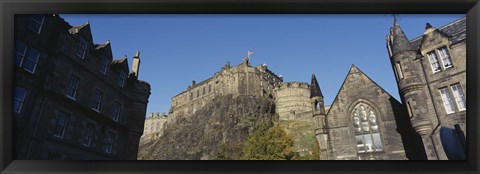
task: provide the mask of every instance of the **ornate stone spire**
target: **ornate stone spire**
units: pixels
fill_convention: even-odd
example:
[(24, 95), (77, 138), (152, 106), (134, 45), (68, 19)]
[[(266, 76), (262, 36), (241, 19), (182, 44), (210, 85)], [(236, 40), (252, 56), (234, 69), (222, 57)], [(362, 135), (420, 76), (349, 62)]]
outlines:
[(312, 73), (311, 86), (311, 96), (310, 96), (311, 98), (314, 97), (318, 96), (323, 98), (323, 95), (318, 84), (317, 80), (314, 73), (313, 75)]

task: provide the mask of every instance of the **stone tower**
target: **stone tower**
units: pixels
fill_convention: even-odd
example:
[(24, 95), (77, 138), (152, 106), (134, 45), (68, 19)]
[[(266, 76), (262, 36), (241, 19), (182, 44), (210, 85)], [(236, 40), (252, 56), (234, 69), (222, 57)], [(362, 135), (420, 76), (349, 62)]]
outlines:
[(395, 20), (394, 25), (391, 29), (390, 33), (387, 37), (387, 45), (393, 70), (395, 71), (398, 86), (402, 102), (407, 108), (413, 129), (421, 136), (426, 153), (428, 159), (437, 159), (436, 153), (434, 149), (432, 149), (434, 142), (437, 142), (434, 137), (429, 136), (433, 129), (433, 123), (429, 111), (433, 111), (433, 107), (430, 102), (426, 102), (431, 98), (427, 91), (425, 82), (426, 82), (422, 69), (420, 61), (417, 57), (417, 52), (413, 47), (396, 20)]
[(320, 160), (327, 160), (328, 158), (328, 125), (327, 125), (325, 112), (322, 92), (321, 91), (315, 76), (313, 73), (312, 75), (310, 91), (311, 107), (312, 105), (313, 116), (315, 123), (315, 128), (316, 126), (315, 132), (317, 140), (319, 144), (320, 152)]

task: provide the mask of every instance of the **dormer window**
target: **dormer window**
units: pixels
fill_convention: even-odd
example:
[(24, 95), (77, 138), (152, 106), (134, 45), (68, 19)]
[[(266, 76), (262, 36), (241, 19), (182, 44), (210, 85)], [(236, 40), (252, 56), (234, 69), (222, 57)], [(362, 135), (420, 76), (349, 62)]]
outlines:
[(107, 60), (106, 56), (102, 55), (100, 57), (100, 64), (99, 71), (104, 75), (106, 75), (108, 64), (108, 58)]
[(119, 76), (118, 85), (121, 87), (125, 86), (124, 85), (126, 76), (126, 72), (122, 70), (121, 70), (119, 74)]
[(84, 59), (87, 47), (87, 43), (85, 39), (81, 37), (80, 36), (79, 42), (76, 48), (75, 49), (75, 53), (79, 58)]
[(42, 15), (32, 15), (29, 19), (28, 24), (28, 28), (32, 31), (38, 34), (41, 32), (44, 20), (44, 16)]
[[(453, 65), (450, 54), (449, 53), (447, 47), (446, 48), (445, 46), (430, 52), (426, 54), (430, 62), (432, 68), (432, 72), (434, 73), (442, 71), (442, 69), (445, 70), (453, 66)], [(439, 63), (439, 59), (437, 58), (440, 58), (441, 63)]]

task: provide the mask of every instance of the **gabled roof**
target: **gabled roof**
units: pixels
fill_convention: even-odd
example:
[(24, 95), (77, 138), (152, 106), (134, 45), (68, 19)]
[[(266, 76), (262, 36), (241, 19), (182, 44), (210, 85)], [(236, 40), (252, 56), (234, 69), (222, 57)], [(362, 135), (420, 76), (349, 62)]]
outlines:
[(95, 44), (94, 47), (95, 45), (95, 50), (103, 49), (104, 48), (108, 46), (109, 44), (110, 46), (110, 42), (108, 39), (107, 42), (102, 44)]
[(128, 73), (129, 73), (128, 60), (126, 56), (125, 58), (115, 59), (113, 59), (111, 64), (113, 68), (114, 67), (115, 67), (119, 69), (124, 70)]
[(86, 24), (77, 26), (72, 26), (69, 30), (70, 34), (76, 34), (82, 29), (86, 26), (90, 24), (87, 22)]
[[(461, 18), (441, 27), (438, 28), (439, 31), (446, 35), (450, 38), (452, 44), (454, 44), (458, 42), (466, 39), (466, 17)], [(415, 50), (418, 50), (423, 40), (423, 35), (413, 39), (410, 41), (412, 46)]]
[[(371, 82), (376, 86), (378, 86), (382, 91), (390, 96), (392, 96), (379, 85), (368, 76), (362, 71), (353, 64), (352, 65), (343, 82), (334, 100), (330, 106), (330, 108), (326, 114), (328, 117), (328, 115), (332, 109), (336, 105), (338, 97), (342, 90), (344, 86), (347, 81), (348, 77), (352, 74), (358, 73), (361, 75), (363, 75)], [(398, 103), (398, 100), (397, 101)]]

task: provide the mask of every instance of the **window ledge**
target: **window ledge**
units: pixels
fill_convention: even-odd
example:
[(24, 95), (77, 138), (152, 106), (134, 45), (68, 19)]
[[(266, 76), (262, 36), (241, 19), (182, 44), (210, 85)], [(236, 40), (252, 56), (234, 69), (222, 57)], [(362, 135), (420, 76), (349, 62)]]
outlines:
[(92, 110), (98, 113), (100, 113), (100, 111), (95, 108), (92, 108)]
[(76, 101), (76, 98), (68, 95), (65, 95), (66, 97), (74, 101)]

